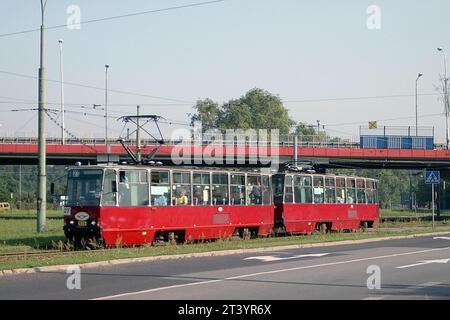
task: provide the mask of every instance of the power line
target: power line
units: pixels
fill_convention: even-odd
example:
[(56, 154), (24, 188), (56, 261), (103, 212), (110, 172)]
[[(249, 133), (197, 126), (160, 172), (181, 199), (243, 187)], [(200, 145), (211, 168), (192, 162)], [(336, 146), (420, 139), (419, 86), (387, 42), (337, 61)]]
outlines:
[[(117, 93), (137, 96), (156, 99), (169, 101), (189, 104), (193, 104), (195, 102), (190, 101), (171, 98), (157, 96), (121, 90), (109, 89), (108, 87), (108, 92), (112, 92)], [(74, 86), (86, 88), (98, 90), (105, 91), (106, 88), (89, 85), (78, 83), (64, 81), (63, 84)], [(35, 76), (16, 73), (0, 70), (0, 73), (14, 76), (26, 78), (37, 79), (37, 77)], [(60, 84), (61, 82), (60, 80), (46, 79), (46, 81)]]
[[(158, 9), (151, 10), (132, 13), (95, 19), (83, 21), (83, 22), (80, 21), (79, 25), (83, 25), (91, 23), (101, 22), (111, 20), (125, 18), (135, 16), (148, 14), (169, 11), (176, 10), (193, 7), (208, 5), (223, 2), (227, 0), (215, 0), (213, 1), (209, 1), (177, 6)], [(2, 34), (0, 34), (0, 38), (5, 37), (16, 35), (24, 34), (38, 31), (41, 29), (37, 28), (35, 29), (31, 29)], [(67, 23), (62, 25), (50, 26), (43, 29), (47, 30), (63, 28), (67, 27)]]

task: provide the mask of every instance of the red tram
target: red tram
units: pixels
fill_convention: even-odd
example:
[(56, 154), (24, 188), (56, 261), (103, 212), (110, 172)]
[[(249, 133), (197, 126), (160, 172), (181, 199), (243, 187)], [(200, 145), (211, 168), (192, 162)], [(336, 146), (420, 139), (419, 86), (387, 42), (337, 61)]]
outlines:
[(158, 166), (105, 165), (101, 166), (79, 166), (68, 170), (67, 201), (64, 211), (64, 233), (69, 240), (92, 239), (101, 240), (106, 246), (152, 243), (157, 240), (178, 241), (225, 238), (237, 235), (245, 238), (252, 236), (266, 236), (273, 232), (310, 233), (320, 229), (340, 230), (374, 226), (378, 221), (377, 182), (371, 179), (312, 174), (281, 173), (272, 175), (253, 170), (242, 170), (194, 168), (169, 168)]

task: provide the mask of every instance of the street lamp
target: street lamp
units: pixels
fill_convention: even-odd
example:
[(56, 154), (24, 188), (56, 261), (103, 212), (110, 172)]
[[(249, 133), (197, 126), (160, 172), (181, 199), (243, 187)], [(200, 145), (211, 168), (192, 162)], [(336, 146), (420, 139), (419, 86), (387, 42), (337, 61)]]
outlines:
[(107, 146), (108, 134), (108, 116), (107, 101), (108, 97), (107, 90), (107, 80), (109, 64), (105, 64), (105, 116), (105, 143)]
[(423, 74), (421, 73), (419, 73), (416, 79), (415, 92), (415, 110), (416, 128), (416, 138), (418, 135), (418, 82), (419, 78), (423, 76)]
[(437, 50), (443, 53), (444, 65), (444, 104), (446, 119), (446, 146), (448, 150), (449, 148), (449, 119), (448, 92), (448, 87), (447, 68), (447, 64), (446, 55), (443, 48), (438, 46)]
[(58, 40), (60, 52), (60, 86), (61, 94), (60, 92), (61, 111), (60, 109), (61, 115), (61, 133), (62, 145), (66, 144), (65, 143), (65, 124), (64, 117), (65, 119), (64, 110), (64, 98), (63, 77), (63, 40), (59, 39), (61, 40)]

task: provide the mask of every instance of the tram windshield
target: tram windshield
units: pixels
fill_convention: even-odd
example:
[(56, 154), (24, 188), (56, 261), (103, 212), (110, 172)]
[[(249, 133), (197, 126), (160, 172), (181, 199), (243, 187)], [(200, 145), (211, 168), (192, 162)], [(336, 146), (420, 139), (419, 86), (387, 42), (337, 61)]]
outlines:
[(96, 169), (73, 169), (68, 172), (67, 197), (67, 206), (98, 206), (100, 203), (100, 197), (103, 171)]

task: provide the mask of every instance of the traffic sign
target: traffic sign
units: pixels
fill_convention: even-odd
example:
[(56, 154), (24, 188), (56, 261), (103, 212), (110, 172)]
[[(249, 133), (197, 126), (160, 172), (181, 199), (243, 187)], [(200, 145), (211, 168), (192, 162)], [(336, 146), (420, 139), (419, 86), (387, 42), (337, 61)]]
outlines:
[(440, 182), (440, 171), (425, 171), (425, 183), (428, 184), (439, 184)]
[(369, 121), (369, 129), (377, 129), (377, 121)]

